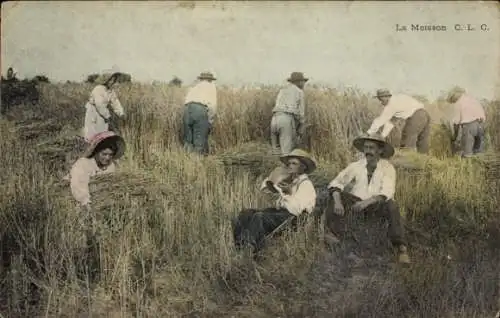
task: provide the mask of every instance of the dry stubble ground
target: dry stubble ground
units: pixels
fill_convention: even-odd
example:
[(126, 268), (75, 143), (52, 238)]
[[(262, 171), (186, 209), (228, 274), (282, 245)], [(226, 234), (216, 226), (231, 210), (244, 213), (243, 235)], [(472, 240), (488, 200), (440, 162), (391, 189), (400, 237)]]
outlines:
[[(52, 317), (104, 316), (111, 317), (471, 317), (487, 317), (500, 308), (499, 278), (500, 248), (498, 194), (484, 176), (485, 170), (478, 160), (464, 161), (452, 157), (446, 130), (434, 127), (431, 157), (416, 158), (430, 173), (414, 176), (400, 169), (397, 196), (411, 230), (408, 234), (414, 265), (406, 269), (390, 266), (383, 227), (354, 224), (352, 231), (357, 240), (349, 239), (335, 250), (328, 250), (321, 242), (322, 227), (309, 224), (300, 232), (275, 240), (260, 263), (251, 263), (233, 252), (230, 220), (241, 208), (265, 206), (272, 203), (271, 199), (257, 192), (257, 183), (274, 163), (263, 161), (271, 110), (276, 87), (245, 91), (221, 90), (219, 117), (211, 140), (212, 156), (202, 159), (184, 153), (179, 147), (182, 89), (134, 84), (120, 87), (119, 96), (129, 116), (119, 125), (128, 144), (127, 156), (121, 161), (122, 172), (92, 187), (99, 216), (99, 231), (87, 243), (74, 204), (69, 200), (68, 190), (55, 179), (62, 173), (39, 155), (36, 145), (53, 134), (67, 134), (68, 125), (79, 127), (84, 113), (83, 104), (92, 87), (82, 84), (42, 85), (42, 101), (36, 108), (15, 108), (1, 123), (0, 214), (0, 233), (2, 256), (0, 313), (7, 317), (43, 316)], [(307, 89), (309, 148), (320, 163), (314, 180), (320, 186), (330, 179), (355, 156), (349, 141), (368, 125), (379, 109), (373, 99), (356, 91), (338, 92), (334, 90)], [(19, 132), (12, 132), (14, 121), (41, 121), (57, 119), (50, 125), (35, 124), (44, 133), (31, 140), (19, 140)], [(489, 149), (499, 148), (498, 102), (489, 104)], [(249, 148), (257, 152), (243, 157), (250, 166), (237, 168), (225, 166), (222, 162)], [(442, 116), (443, 104), (428, 106), (437, 123)], [(397, 143), (397, 131), (390, 138)]]

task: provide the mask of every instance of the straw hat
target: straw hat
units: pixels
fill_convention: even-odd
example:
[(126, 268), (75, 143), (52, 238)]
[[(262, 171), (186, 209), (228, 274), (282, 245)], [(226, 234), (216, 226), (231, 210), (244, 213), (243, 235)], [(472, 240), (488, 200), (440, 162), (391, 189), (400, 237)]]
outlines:
[(87, 148), (83, 154), (84, 157), (89, 158), (93, 156), (95, 150), (102, 142), (106, 141), (110, 141), (115, 143), (117, 147), (117, 151), (114, 155), (114, 159), (118, 159), (123, 156), (126, 147), (124, 139), (122, 137), (111, 131), (107, 131), (105, 132), (99, 133), (93, 136), (89, 142)]
[(383, 149), (383, 151), (381, 155), (382, 158), (387, 159), (393, 156), (395, 152), (394, 148), (388, 143), (385, 140), (380, 134), (375, 134), (371, 135), (367, 135), (361, 136), (357, 138), (353, 141), (353, 146), (358, 150), (361, 152), (365, 151), (363, 150), (365, 141), (373, 141), (379, 144)]
[(198, 77), (199, 80), (216, 80), (216, 79), (212, 73), (210, 72), (202, 72)]
[(458, 86), (456, 86), (452, 89), (451, 89), (447, 97), (447, 102), (451, 103), (455, 103), (465, 92), (465, 89), (462, 88)]
[(292, 72), (290, 76), (287, 80), (288, 81), (293, 83), (297, 82), (301, 82), (302, 81), (307, 82), (309, 79), (303, 76), (305, 75), (301, 72)]
[(388, 89), (378, 89), (376, 92), (376, 96), (375, 94), (374, 98), (387, 97), (391, 97), (392, 95)]
[(316, 168), (316, 163), (312, 157), (305, 151), (301, 149), (294, 149), (293, 151), (288, 154), (280, 156), (280, 160), (285, 164), (287, 164), (288, 159), (293, 158), (295, 158), (299, 160), (306, 166), (306, 170), (305, 173), (308, 174), (312, 173)]
[(117, 78), (121, 73), (119, 72), (115, 72), (111, 73), (106, 73), (99, 75), (99, 76), (95, 81), (96, 84), (104, 84), (110, 79), (113, 77)]

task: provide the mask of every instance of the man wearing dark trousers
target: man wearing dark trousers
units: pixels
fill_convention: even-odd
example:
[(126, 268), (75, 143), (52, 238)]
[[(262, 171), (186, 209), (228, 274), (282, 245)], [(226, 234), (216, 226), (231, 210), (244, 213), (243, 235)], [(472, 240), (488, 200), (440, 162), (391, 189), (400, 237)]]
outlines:
[(401, 135), (401, 143), (400, 147), (416, 151), (426, 154), (429, 152), (430, 132), (431, 119), (429, 114), (425, 109), (423, 104), (410, 96), (402, 94), (391, 94), (389, 90), (385, 89), (378, 89), (376, 97), (384, 107), (383, 111), (378, 117), (374, 119), (370, 128), (368, 129), (367, 134), (376, 134), (383, 125), (383, 129), (381, 134), (384, 138), (388, 136), (394, 126), (391, 122), (391, 118), (396, 118), (406, 120)]
[[(356, 138), (353, 143), (354, 147), (364, 153), (364, 158), (351, 164), (339, 173), (337, 177), (328, 185), (328, 189), (333, 199), (326, 212), (326, 222), (331, 233), (326, 235), (327, 240), (338, 241), (337, 235), (341, 235), (346, 231), (345, 213), (367, 214), (372, 212), (387, 220), (389, 224), (388, 233), (392, 243), (399, 253), (399, 263), (410, 263), (404, 236), (404, 228), (398, 205), (394, 200), (396, 173), (394, 166), (388, 160), (394, 153), (394, 149), (390, 144), (386, 143), (383, 137), (377, 134)], [(344, 188), (348, 185), (352, 185), (351, 192), (345, 192)]]

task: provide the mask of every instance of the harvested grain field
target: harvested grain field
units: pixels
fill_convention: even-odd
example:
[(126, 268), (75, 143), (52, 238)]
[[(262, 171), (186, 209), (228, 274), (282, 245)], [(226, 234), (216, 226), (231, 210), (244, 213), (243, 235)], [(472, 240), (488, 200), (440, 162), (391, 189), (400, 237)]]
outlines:
[[(427, 105), (434, 117), (430, 156), (397, 153), (393, 160), (398, 172), (396, 197), (406, 218), (410, 253), (415, 262), (408, 269), (392, 265), (384, 225), (374, 220), (354, 220), (348, 239), (334, 249), (322, 244), (323, 223), (309, 222), (299, 233), (289, 233), (274, 240), (258, 263), (234, 252), (230, 221), (242, 208), (263, 207), (273, 203), (273, 198), (258, 192), (258, 185), (279, 160), (269, 154), (267, 140), (272, 107), (277, 88), (273, 87), (251, 90), (220, 89), (219, 114), (211, 140), (211, 154), (203, 159), (183, 152), (179, 144), (182, 104), (185, 88), (133, 84), (122, 84), (117, 93), (128, 116), (118, 124), (127, 143), (127, 153), (120, 161), (121, 172), (94, 181), (91, 190), (96, 203), (92, 234), (85, 239), (84, 222), (89, 219), (72, 201), (67, 184), (61, 179), (79, 150), (74, 135), (83, 121), (83, 105), (92, 86), (84, 84), (42, 85), (39, 105), (13, 107), (0, 122), (0, 241), (1, 258), (0, 283), (0, 313), (7, 317), (35, 316), (64, 317), (96, 316), (121, 317), (490, 317), (499, 310), (500, 219), (495, 186), (486, 176), (498, 174), (499, 116), (488, 116), (489, 155), (467, 161), (454, 157), (445, 120), (445, 105), (440, 101)], [(343, 92), (306, 87), (308, 135), (303, 146), (315, 156), (319, 167), (311, 177), (319, 191), (357, 155), (350, 145), (353, 138), (369, 124), (380, 109), (365, 93), (353, 91)], [(491, 114), (498, 110), (498, 102), (491, 102), (487, 110)], [(396, 144), (399, 137), (397, 127), (389, 138)]]

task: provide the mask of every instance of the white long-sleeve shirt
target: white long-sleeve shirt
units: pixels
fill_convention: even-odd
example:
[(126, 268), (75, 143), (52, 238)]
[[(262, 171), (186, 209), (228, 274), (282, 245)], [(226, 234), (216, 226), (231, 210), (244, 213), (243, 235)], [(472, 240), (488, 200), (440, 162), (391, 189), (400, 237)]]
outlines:
[(77, 160), (73, 165), (69, 175), (71, 192), (76, 201), (78, 201), (81, 205), (85, 205), (90, 202), (90, 198), (89, 187), (90, 178), (97, 175), (115, 172), (116, 168), (114, 163), (111, 163), (106, 169), (102, 169), (98, 167), (97, 163), (94, 158), (86, 158), (82, 157)]
[(295, 115), (301, 124), (304, 124), (305, 120), (305, 98), (303, 90), (302, 90), (295, 85), (290, 83), (281, 89), (278, 94), (276, 98), (275, 106), (272, 111), (273, 113), (278, 112), (282, 112), (289, 113)]
[(455, 124), (463, 124), (470, 123), (476, 120), (486, 120), (486, 117), (484, 109), (480, 102), (467, 94), (463, 94), (457, 101), (454, 105), (453, 111), (452, 122)]
[(109, 125), (105, 120), (110, 118), (111, 114), (107, 106), (110, 105), (113, 111), (119, 116), (124, 116), (124, 110), (114, 90), (109, 90), (103, 85), (97, 85), (92, 91), (89, 99), (85, 106), (86, 108), (86, 112), (83, 130), (83, 136), (88, 142), (95, 134), (108, 131)]
[(217, 111), (217, 92), (215, 83), (206, 81), (201, 81), (197, 83), (197, 84), (190, 88), (185, 98), (185, 105), (191, 102), (198, 103), (205, 105), (208, 109), (209, 123), (212, 124), (215, 119)]
[(373, 173), (370, 183), (368, 183), (368, 177), (367, 162), (366, 157), (362, 159), (352, 163), (339, 173), (335, 179), (328, 184), (328, 188), (339, 188), (342, 192), (346, 186), (352, 183), (353, 187), (350, 193), (364, 200), (377, 195), (383, 195), (389, 200), (394, 198), (396, 181), (396, 171), (393, 165), (388, 160), (382, 159), (378, 161), (377, 166)]
[(408, 119), (411, 116), (419, 109), (425, 108), (423, 104), (412, 97), (402, 94), (396, 94), (391, 96), (388, 103), (384, 108), (382, 112), (378, 117), (374, 119), (372, 124), (370, 128), (368, 129), (367, 134), (373, 134), (377, 132), (383, 126), (382, 136), (384, 137), (388, 136), (394, 125), (390, 122), (392, 118)]
[[(312, 183), (306, 174), (302, 174), (293, 181), (290, 187), (290, 194), (284, 194), (279, 187), (275, 186), (276, 190), (280, 192), (280, 197), (276, 203), (277, 208), (286, 208), (292, 215), (299, 216), (304, 212), (308, 213), (312, 213), (316, 204), (316, 191)], [(267, 189), (267, 185), (268, 177), (262, 183), (260, 189), (263, 190)]]

